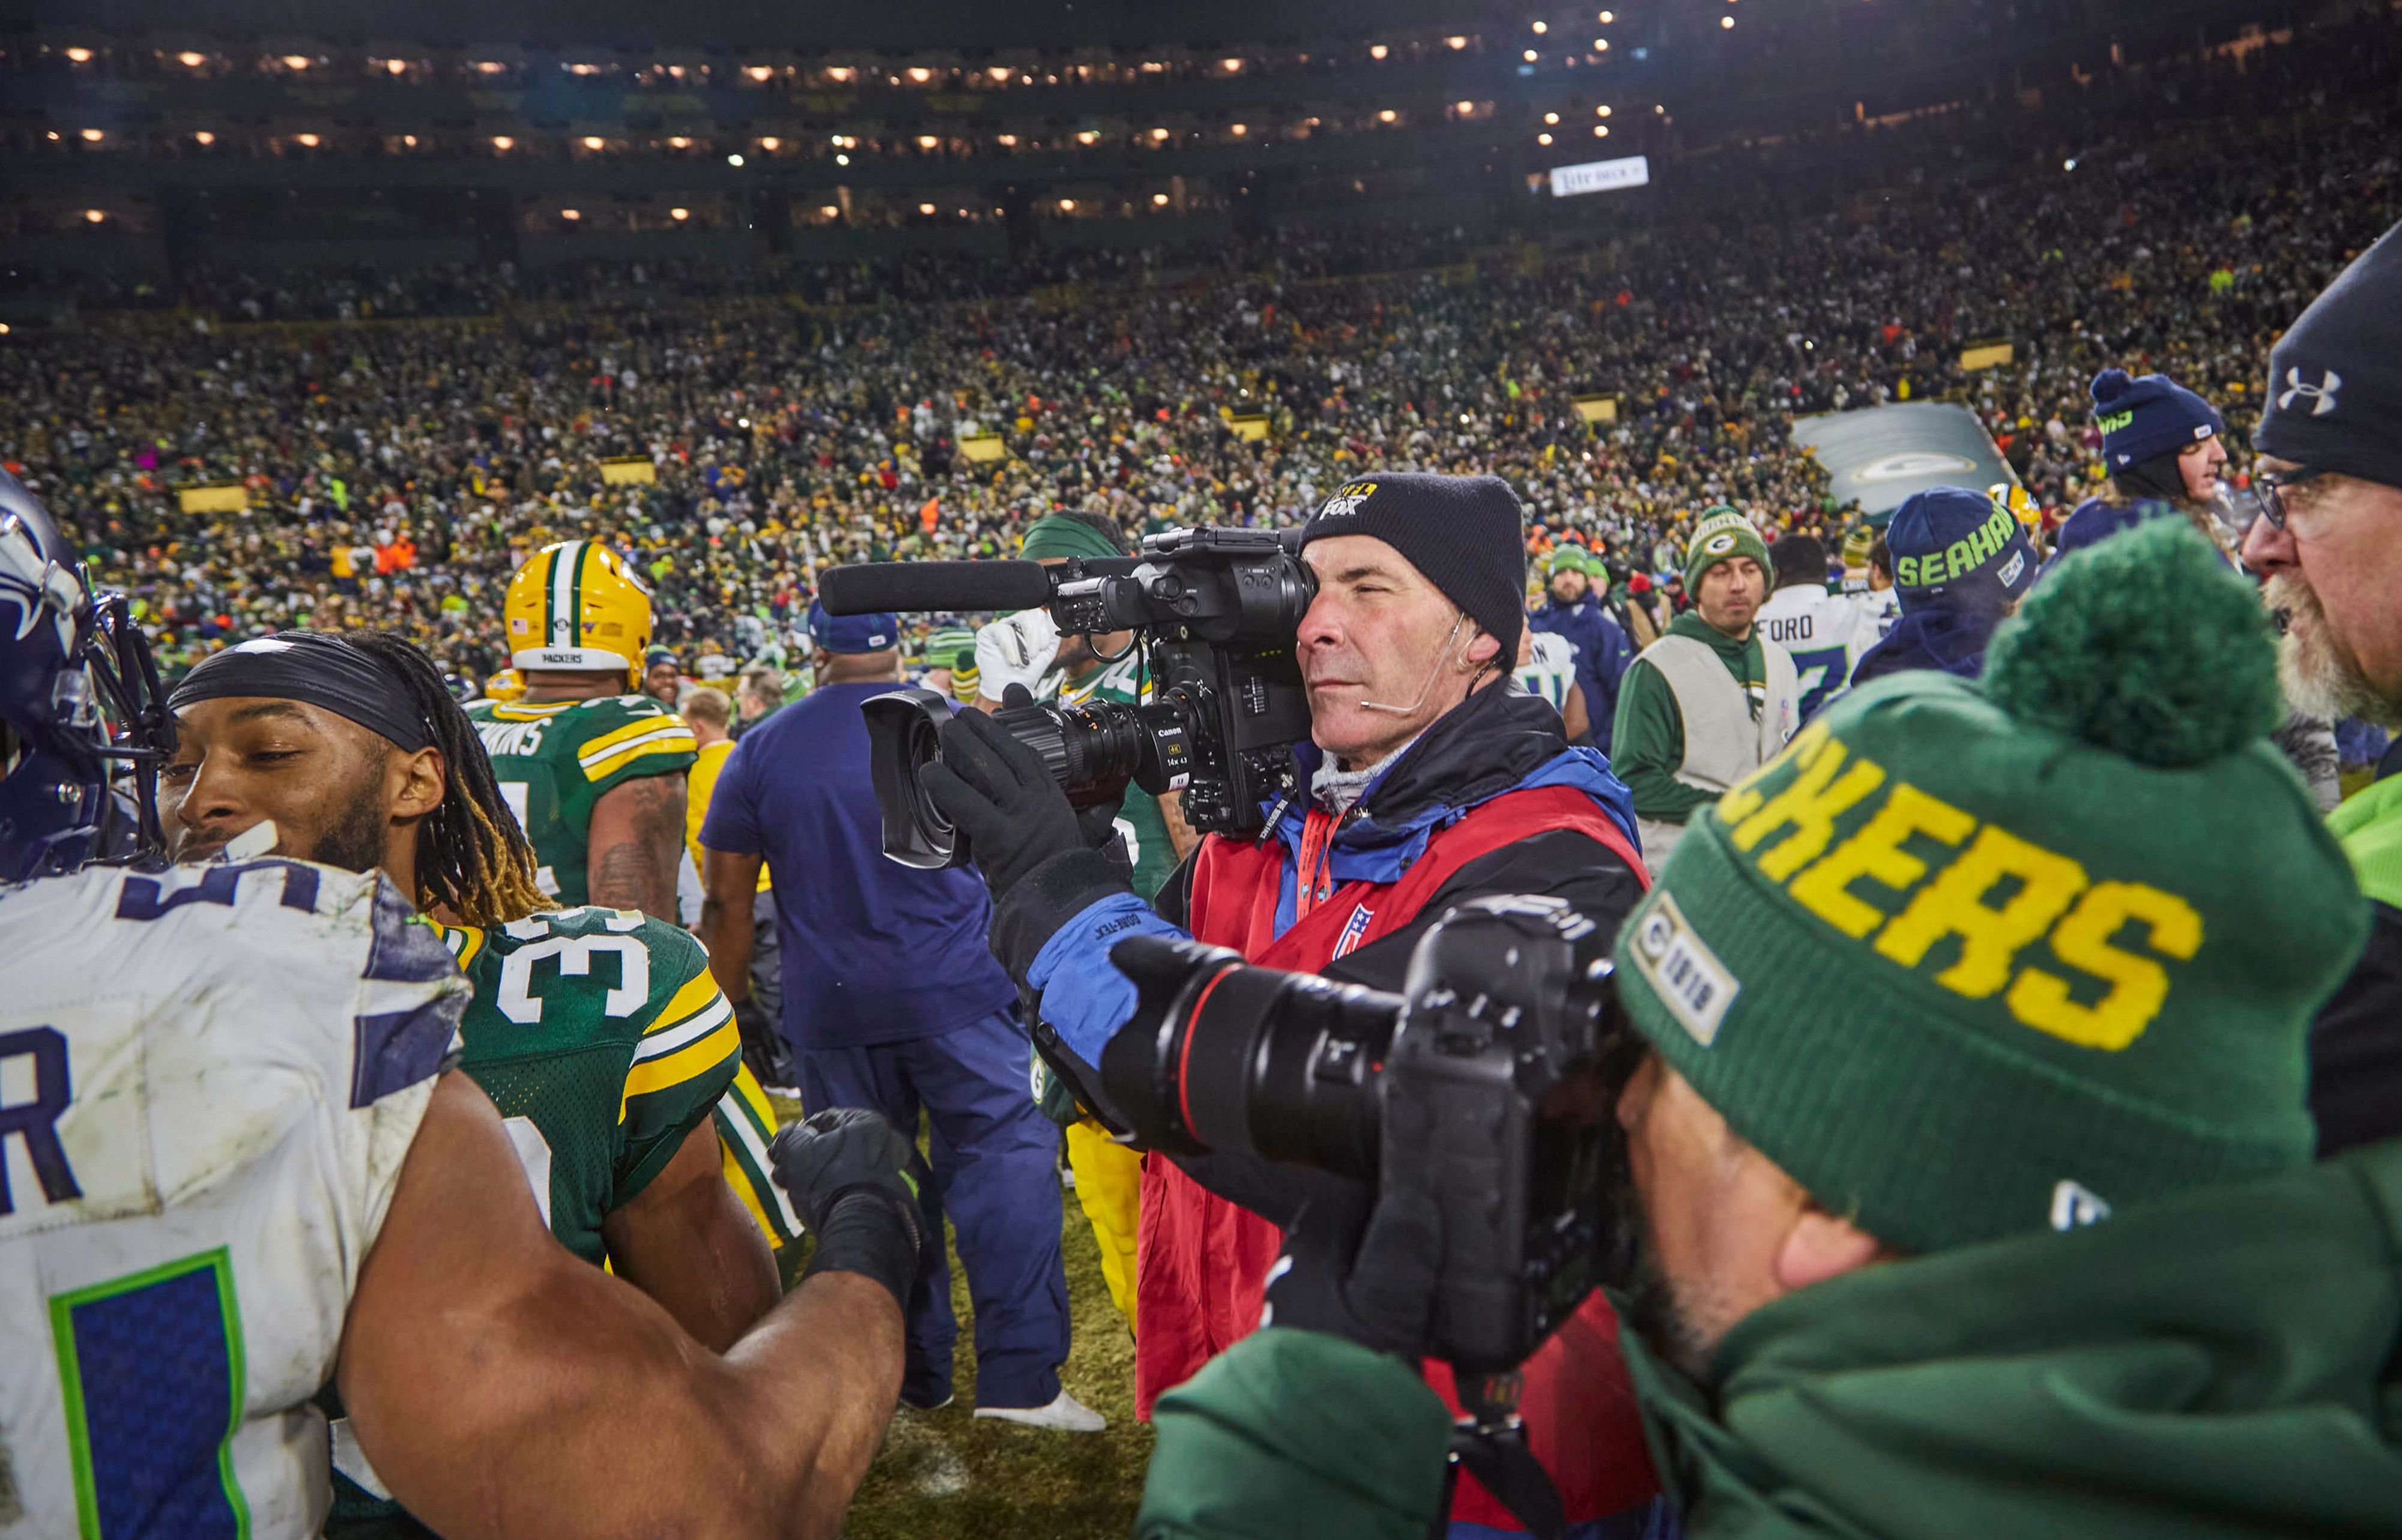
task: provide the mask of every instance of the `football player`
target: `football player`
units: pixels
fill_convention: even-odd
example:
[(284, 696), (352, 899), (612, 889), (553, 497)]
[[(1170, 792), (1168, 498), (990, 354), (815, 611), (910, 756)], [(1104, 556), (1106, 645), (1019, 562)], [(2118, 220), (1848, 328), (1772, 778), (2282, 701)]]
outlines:
[[(700, 946), (686, 931), (634, 913), (589, 907), (552, 912), (533, 886), (533, 859), (499, 793), (472, 724), (443, 692), (427, 658), (406, 640), (381, 634), (292, 632), (246, 642), (204, 660), (172, 694), (180, 740), (160, 778), (179, 858), (202, 859), (262, 822), (273, 825), (278, 849), (357, 872), (380, 867), (427, 913), (476, 991), (463, 1021), (464, 1066), (502, 1110), (554, 1235), (586, 1261), (607, 1264), (662, 1303), (702, 1345), (722, 1351), (776, 1301), (777, 1268), (736, 1189), (786, 1239), (799, 1223), (765, 1172), (773, 1116), (762, 1127), (756, 1097), (734, 1095), (740, 1044)], [(338, 1423), (334, 1456), (342, 1474), (335, 1526), (391, 1510)]]
[[(56, 533), (14, 480), (0, 474), (0, 873), (41, 874), (0, 892), (0, 1444), (8, 1464), (0, 1533), (133, 1537), (316, 1535), (330, 1504), (325, 1423), (311, 1397), (337, 1383), (365, 1449), (408, 1507), (454, 1538), (523, 1533), (832, 1533), (898, 1397), (903, 1305), (923, 1267), (913, 1147), (867, 1115), (829, 1113), (780, 1135), (772, 1158), (820, 1241), (808, 1278), (725, 1356), (705, 1353), (641, 1291), (575, 1258), (545, 1231), (507, 1130), (473, 1079), (446, 1070), (467, 990), (445, 944), (388, 880), (281, 858), (180, 867), (77, 866), (102, 847), (110, 760), (149, 756), (162, 744), (110, 737), (102, 706), (134, 726), (160, 721), (101, 650), (105, 624)], [(117, 638), (119, 659), (141, 651), (130, 629)]]
[(536, 852), (538, 886), (559, 908), (593, 904), (675, 920), (676, 877), (683, 849), (685, 772), (695, 761), (697, 745), (686, 723), (660, 701), (640, 691), (654, 623), (649, 592), (615, 551), (596, 542), (571, 541), (543, 548), (513, 576), (503, 604), (513, 665), (524, 681), (524, 694), (514, 702), (476, 702), (469, 711), (491, 758), (499, 789)]

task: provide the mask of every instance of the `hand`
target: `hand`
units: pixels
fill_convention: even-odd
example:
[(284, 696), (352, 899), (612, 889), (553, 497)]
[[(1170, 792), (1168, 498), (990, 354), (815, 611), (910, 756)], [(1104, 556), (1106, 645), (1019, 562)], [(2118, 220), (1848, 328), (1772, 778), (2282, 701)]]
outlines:
[[(996, 902), (1046, 858), (1067, 851), (1090, 849), (1085, 828), (1039, 756), (979, 710), (957, 712), (940, 732), (941, 759), (919, 767), (918, 777), (926, 794), (963, 835)], [(1023, 697), (1022, 686), (1009, 687)]]
[(980, 693), (990, 699), (1006, 700), (1005, 689), (1015, 684), (1030, 692), (1056, 660), (1060, 635), (1047, 609), (1023, 611), (982, 627), (976, 634), (975, 650)]
[(1319, 1197), (1305, 1204), (1286, 1230), (1284, 1252), (1271, 1269), (1262, 1325), (1321, 1331), (1413, 1360), (1425, 1356), (1430, 1345), (1442, 1253), (1442, 1218), (1431, 1196), (1415, 1188), (1387, 1187), (1366, 1219), (1363, 1234), (1358, 1206)]
[(915, 1145), (880, 1114), (863, 1108), (835, 1108), (818, 1112), (780, 1131), (769, 1148), (775, 1178), (785, 1189), (806, 1226), (821, 1231), (839, 1199), (863, 1190), (889, 1198), (906, 1218), (913, 1246), (921, 1245), (919, 1193), (930, 1176)]

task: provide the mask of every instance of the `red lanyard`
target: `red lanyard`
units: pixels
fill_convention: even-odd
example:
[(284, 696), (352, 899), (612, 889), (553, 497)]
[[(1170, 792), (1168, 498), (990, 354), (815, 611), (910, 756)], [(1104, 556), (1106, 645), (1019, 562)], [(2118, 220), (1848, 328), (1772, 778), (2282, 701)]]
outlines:
[(1305, 917), (1332, 893), (1330, 866), (1332, 835), (1340, 822), (1336, 817), (1314, 806), (1305, 814), (1297, 865), (1295, 891), (1295, 922)]

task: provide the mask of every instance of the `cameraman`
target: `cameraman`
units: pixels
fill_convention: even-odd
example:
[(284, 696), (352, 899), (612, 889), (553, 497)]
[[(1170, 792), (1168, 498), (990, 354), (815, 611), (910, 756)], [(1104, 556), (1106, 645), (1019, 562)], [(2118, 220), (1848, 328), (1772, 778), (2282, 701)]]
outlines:
[[(1617, 992), (1648, 1053), (1617, 1099), (1630, 1166), (1629, 1364), (1688, 1534), (1708, 1538), (2389, 1533), (2401, 1506), (2402, 1275), (2392, 1240), (2402, 1200), (2402, 1141), (2313, 1167), (2306, 1051), (2312, 1013), (2361, 949), (2367, 918), (2343, 855), (2264, 736), (2281, 715), (2272, 657), (2253, 596), (2181, 521), (2160, 520), (2070, 559), (1996, 638), (1978, 682), (1923, 669), (1879, 681), (1833, 705), (1779, 758), (1701, 813), (1618, 938)], [(1298, 1255), (1270, 1293), (1277, 1322), (1164, 1402), (1139, 1534), (1421, 1536), (1434, 1514), (1451, 1420), (1412, 1372), (1434, 1296), (1422, 1209), (1393, 1169), (1354, 1255)], [(2160, 700), (2174, 732), (2130, 722), (2129, 695)]]
[[(1348, 482), (1305, 524), (1302, 555), (1318, 584), (1296, 639), (1312, 720), (1312, 740), (1296, 750), (1305, 785), (1261, 838), (1206, 837), (1149, 906), (1132, 891), (1125, 867), (1087, 846), (1077, 817), (1038, 757), (979, 713), (963, 713), (944, 728), (941, 763), (920, 772), (927, 792), (969, 838), (995, 898), (992, 948), (1015, 979), (1040, 994), (1043, 1022), (1084, 1081), (1134, 1007), (1134, 987), (1109, 961), (1110, 946), (1132, 934), (1191, 935), (1262, 964), (1395, 990), (1418, 935), (1448, 904), (1487, 893), (1558, 894), (1604, 924), (1626, 914), (1645, 887), (1627, 793), (1595, 751), (1568, 746), (1556, 710), (1508, 685), (1523, 620), (1525, 529), (1517, 499), (1498, 478), (1392, 473)], [(1317, 1215), (1365, 1209), (1364, 1187), (1225, 1155), (1180, 1162), (1153, 1152), (1145, 1162), (1138, 1273), (1137, 1412), (1259, 1326), (1267, 1274), (1305, 1200)], [(1573, 1521), (1643, 1510), (1657, 1489), (1636, 1427), (1608, 1306), (1597, 1297), (1527, 1367), (1525, 1396), (1532, 1446), (1558, 1483)], [(1508, 1511), (1473, 1482), (1462, 1482), (1456, 1519), (1515, 1528)], [(1431, 1366), (1436, 1390), (1449, 1394), (1449, 1371)]]

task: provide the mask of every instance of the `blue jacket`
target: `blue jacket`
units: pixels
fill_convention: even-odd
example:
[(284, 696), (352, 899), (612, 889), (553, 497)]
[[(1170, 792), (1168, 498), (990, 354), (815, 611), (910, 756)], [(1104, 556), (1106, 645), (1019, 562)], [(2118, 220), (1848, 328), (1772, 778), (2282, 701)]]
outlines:
[(1594, 746), (1605, 754), (1608, 752), (1620, 683), (1635, 651), (1624, 632), (1590, 590), (1585, 597), (1570, 606), (1548, 600), (1529, 617), (1529, 629), (1559, 635), (1576, 645), (1575, 678), (1583, 694)]
[[(1424, 853), (1431, 837), (1482, 804), (1511, 791), (1564, 785), (1585, 792), (1636, 843), (1632, 796), (1597, 750), (1567, 745), (1555, 712), (1540, 698), (1487, 687), (1439, 720), (1373, 782), (1329, 842), (1329, 872), (1332, 882), (1394, 882)], [(1132, 934), (1185, 939), (1194, 864), (1188, 859), (1150, 906), (1131, 892), (1117, 892), (1086, 906), (1048, 938), (1022, 981), (1041, 996), (1042, 1015), (1065, 1045), (1087, 1064), (1098, 1064), (1102, 1047), (1132, 1015), (1137, 991), (1110, 960), (1110, 948)], [(1553, 893), (1576, 902), (1599, 923), (1614, 925), (1640, 896), (1641, 882), (1618, 858), (1586, 835), (1560, 830), (1507, 846), (1465, 866), (1426, 908), (1429, 921), (1450, 904), (1484, 893)], [(1411, 926), (1360, 948), (1343, 959), (1347, 981), (1399, 989), (1417, 928)], [(1305, 806), (1294, 804), (1261, 837), (1278, 841), (1282, 853), (1276, 929), (1279, 935), (1293, 923)], [(1305, 786), (1322, 758), (1314, 744), (1296, 751)]]

